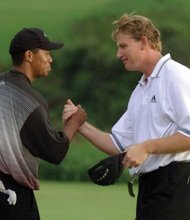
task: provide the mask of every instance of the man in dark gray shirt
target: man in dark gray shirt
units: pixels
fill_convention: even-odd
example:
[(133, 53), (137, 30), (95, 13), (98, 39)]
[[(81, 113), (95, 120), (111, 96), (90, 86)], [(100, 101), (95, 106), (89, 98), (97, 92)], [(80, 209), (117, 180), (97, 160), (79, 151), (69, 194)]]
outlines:
[(8, 220), (18, 219), (21, 220), (35, 220), (40, 219), (38, 209), (33, 192), (33, 190), (39, 190), (38, 171), (39, 158), (54, 164), (59, 164), (64, 158), (67, 153), (69, 146), (71, 140), (75, 134), (79, 126), (83, 124), (86, 119), (86, 113), (79, 105), (79, 110), (77, 114), (72, 117), (63, 127), (63, 131), (56, 131), (53, 127), (49, 119), (49, 112), (47, 104), (43, 97), (31, 86), (31, 82), (37, 78), (47, 76), (51, 68), (52, 59), (50, 51), (61, 48), (63, 45), (60, 43), (50, 41), (41, 29), (37, 28), (24, 28), (15, 35), (11, 42), (9, 51), (12, 57), (13, 67), (12, 69), (2, 74), (0, 78), (0, 169), (0, 218)]

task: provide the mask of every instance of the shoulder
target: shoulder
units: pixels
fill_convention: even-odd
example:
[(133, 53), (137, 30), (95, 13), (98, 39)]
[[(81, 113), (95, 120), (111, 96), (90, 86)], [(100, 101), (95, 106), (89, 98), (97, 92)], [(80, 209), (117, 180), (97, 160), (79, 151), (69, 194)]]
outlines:
[(167, 62), (163, 69), (161, 75), (160, 73), (161, 82), (168, 85), (173, 84), (188, 84), (189, 86), (190, 82), (190, 69), (186, 66), (178, 62), (171, 59), (169, 62)]
[(190, 77), (190, 69), (186, 66), (176, 61), (171, 59), (165, 66), (165, 72), (166, 72), (168, 76), (177, 77)]

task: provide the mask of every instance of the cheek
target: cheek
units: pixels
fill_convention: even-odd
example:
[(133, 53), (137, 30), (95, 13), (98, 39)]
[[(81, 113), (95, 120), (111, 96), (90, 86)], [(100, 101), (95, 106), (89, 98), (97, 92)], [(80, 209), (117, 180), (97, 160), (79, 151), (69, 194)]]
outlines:
[(40, 59), (38, 62), (38, 66), (42, 69), (47, 67), (48, 63), (46, 59)]
[(39, 73), (44, 73), (42, 72), (46, 71), (47, 67), (47, 63), (46, 62), (45, 63), (43, 59), (39, 59), (35, 64), (36, 69), (38, 72)]
[(134, 47), (131, 51), (132, 56), (136, 59), (140, 59), (139, 58), (141, 55), (141, 49), (140, 51), (139, 47), (135, 48)]

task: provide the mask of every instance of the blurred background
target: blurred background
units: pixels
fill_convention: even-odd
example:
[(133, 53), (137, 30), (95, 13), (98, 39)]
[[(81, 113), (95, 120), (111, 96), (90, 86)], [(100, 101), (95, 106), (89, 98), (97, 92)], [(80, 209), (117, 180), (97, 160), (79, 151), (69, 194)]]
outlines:
[[(161, 32), (163, 47), (163, 54), (171, 53), (172, 58), (190, 67), (190, 19), (189, 12), (190, 0), (184, 0), (90, 0), (35, 0), (31, 1), (21, 0), (0, 0), (0, 73), (12, 67), (8, 51), (10, 42), (16, 32), (25, 27), (37, 27), (42, 28), (50, 39), (64, 42), (64, 48), (51, 52), (54, 60), (52, 70), (48, 77), (39, 79), (32, 84), (47, 100), (50, 110), (50, 117), (53, 124), (58, 131), (62, 128), (61, 117), (63, 106), (68, 98), (72, 99), (75, 104), (79, 103), (87, 110), (89, 122), (102, 129), (109, 132), (114, 124), (126, 110), (129, 98), (141, 75), (137, 72), (126, 72), (122, 64), (116, 57), (116, 44), (111, 40), (112, 22), (125, 13), (135, 13), (149, 17)], [(103, 188), (92, 183), (88, 179), (87, 170), (96, 163), (107, 156), (96, 149), (79, 135), (74, 138), (65, 160), (58, 166), (41, 161), (40, 170), (41, 190), (35, 192), (42, 219), (47, 220), (57, 219), (82, 220), (86, 219), (95, 220), (135, 219), (136, 198), (131, 198), (128, 194), (126, 184), (128, 177), (127, 169), (123, 173), (117, 184)], [(135, 184), (135, 194), (137, 194), (137, 188)]]
[[(123, 0), (96, 0), (92, 1), (86, 0), (71, 0), (67, 1), (59, 0), (37, 0), (29, 1), (19, 0), (15, 1), (9, 0), (1, 0), (0, 7), (0, 72), (5, 71), (11, 67), (11, 61), (8, 51), (10, 42), (16, 32), (25, 27), (37, 27), (42, 28), (50, 39), (64, 42), (64, 48), (60, 50), (51, 52), (54, 60), (52, 71), (48, 77), (40, 79), (33, 83), (33, 86), (40, 91), (47, 101), (50, 109), (50, 117), (56, 129), (62, 129), (61, 118), (63, 106), (68, 98), (72, 99), (75, 104), (79, 103), (87, 110), (89, 122), (103, 130), (110, 131), (112, 126), (126, 110), (128, 101), (131, 93), (141, 76), (141, 73), (131, 72), (126, 72), (122, 64), (116, 57), (116, 49), (115, 42), (111, 41), (112, 22), (125, 13), (131, 13), (132, 12), (149, 17), (154, 23), (161, 33), (163, 45), (163, 54), (171, 53), (172, 58), (180, 62), (185, 65), (190, 66), (190, 23), (189, 8), (190, 4), (189, 0), (183, 0), (179, 1), (175, 0), (135, 0), (131, 1)], [(88, 181), (87, 170), (106, 155), (96, 150), (93, 146), (78, 135), (77, 135), (73, 141), (69, 152), (65, 160), (58, 166), (42, 162), (40, 168), (40, 178), (48, 180), (83, 181)], [(126, 175), (119, 180), (126, 181)]]
[[(116, 57), (116, 46), (111, 37), (112, 28), (113, 28), (112, 22), (125, 13), (135, 13), (150, 17), (161, 33), (163, 45), (163, 54), (170, 53), (174, 59), (190, 67), (190, 21), (189, 10), (190, 2), (187, 0), (148, 0), (144, 1), (140, 0), (90, 0), (71, 0), (67, 1), (57, 0), (37, 0), (29, 1), (19, 0), (15, 1), (9, 0), (1, 0), (0, 13), (1, 22), (0, 29), (0, 72), (5, 71), (11, 67), (10, 57), (8, 52), (9, 48), (9, 43), (16, 32), (25, 27), (37, 27), (42, 28), (50, 39), (56, 40), (64, 43), (64, 49), (51, 52), (54, 60), (52, 70), (48, 77), (39, 79), (32, 85), (40, 91), (47, 101), (50, 109), (50, 117), (56, 129), (62, 129), (61, 118), (63, 106), (68, 98), (72, 99), (75, 104), (80, 103), (86, 110), (88, 114), (88, 121), (103, 130), (109, 131), (114, 124), (124, 112), (127, 107), (128, 100), (141, 75), (140, 73), (134, 73), (126, 72), (122, 64)], [(40, 178), (45, 179), (77, 181), (88, 181), (87, 173), (87, 169), (106, 155), (96, 150), (87, 141), (83, 140), (80, 136), (76, 136), (71, 146), (69, 153), (64, 161), (58, 166), (56, 166), (42, 162), (40, 168)]]

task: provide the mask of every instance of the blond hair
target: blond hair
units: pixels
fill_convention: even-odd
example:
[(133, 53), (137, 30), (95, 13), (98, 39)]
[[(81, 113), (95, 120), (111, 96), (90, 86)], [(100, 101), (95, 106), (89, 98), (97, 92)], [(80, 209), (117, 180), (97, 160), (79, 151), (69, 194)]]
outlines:
[(162, 48), (161, 40), (161, 36), (159, 30), (155, 27), (151, 21), (151, 20), (146, 17), (138, 15), (130, 14), (125, 13), (125, 14), (121, 16), (118, 20), (114, 21), (113, 23), (115, 26), (115, 28), (112, 33), (112, 38), (115, 42), (116, 40), (118, 32), (119, 33), (123, 33), (128, 34), (133, 38), (138, 41), (139, 39), (140, 41), (143, 36), (146, 36), (149, 42), (150, 47), (161, 52)]

